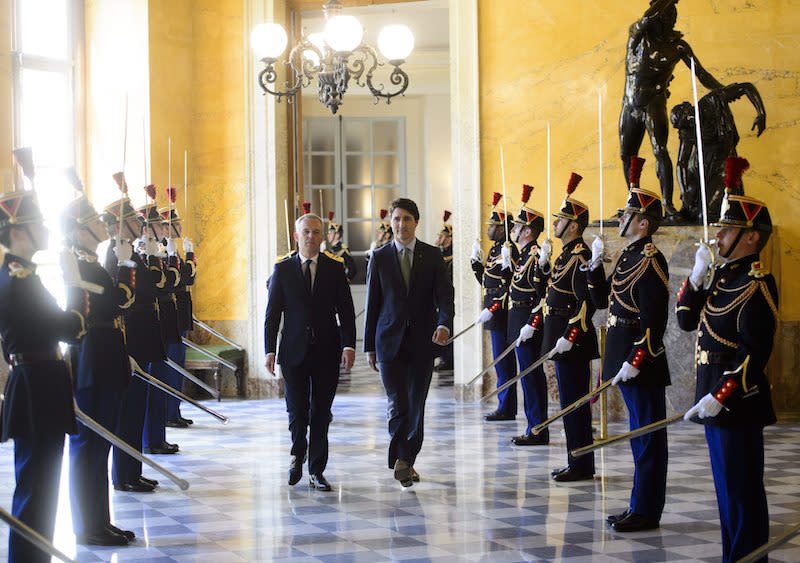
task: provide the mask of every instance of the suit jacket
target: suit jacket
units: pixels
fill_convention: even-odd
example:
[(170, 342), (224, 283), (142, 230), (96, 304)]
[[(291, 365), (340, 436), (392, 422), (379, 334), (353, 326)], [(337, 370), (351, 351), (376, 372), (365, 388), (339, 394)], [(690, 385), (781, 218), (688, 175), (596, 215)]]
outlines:
[(373, 252), (368, 268), (366, 313), (364, 347), (365, 352), (376, 352), (379, 363), (395, 360), (405, 336), (409, 338), (409, 348), (432, 357), (441, 349), (430, 340), (437, 326), (450, 326), (454, 313), (454, 290), (439, 248), (417, 240), (414, 251), (409, 291), (405, 286), (400, 267), (399, 257), (393, 242)]
[[(277, 360), (281, 365), (296, 366), (302, 363), (310, 348), (311, 342), (315, 344), (314, 353), (319, 360), (338, 363), (343, 347), (355, 348), (355, 316), (352, 297), (342, 261), (331, 257), (324, 253), (319, 254), (313, 290), (310, 294), (303, 274), (299, 254), (293, 253), (284, 257), (276, 263), (270, 280), (265, 325), (265, 344), (267, 353), (275, 353), (280, 325), (283, 316), (283, 328)], [(340, 323), (337, 327), (337, 314)]]

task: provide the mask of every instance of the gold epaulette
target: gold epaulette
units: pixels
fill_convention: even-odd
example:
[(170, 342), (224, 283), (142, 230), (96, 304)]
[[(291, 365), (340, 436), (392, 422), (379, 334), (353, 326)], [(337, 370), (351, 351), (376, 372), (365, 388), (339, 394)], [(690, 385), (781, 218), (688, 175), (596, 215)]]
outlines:
[(572, 249), (571, 254), (575, 255), (580, 254), (584, 251), (585, 247), (583, 243), (579, 243)]
[(642, 255), (649, 258), (654, 256), (659, 252), (656, 246), (652, 243), (647, 243), (644, 247), (643, 252), (642, 250)]
[(326, 256), (338, 262), (343, 263), (344, 263), (344, 259), (341, 257), (327, 250), (325, 250), (324, 253)]
[(280, 263), (289, 259), (293, 257), (296, 253), (296, 251), (292, 251), (280, 257), (276, 260), (276, 263)]
[(769, 274), (769, 270), (762, 266), (762, 264), (759, 260), (751, 264), (751, 268), (747, 275), (756, 278), (762, 278)]
[(16, 261), (13, 261), (8, 264), (10, 278), (25, 279), (33, 273), (33, 270), (24, 266), (20, 263)]

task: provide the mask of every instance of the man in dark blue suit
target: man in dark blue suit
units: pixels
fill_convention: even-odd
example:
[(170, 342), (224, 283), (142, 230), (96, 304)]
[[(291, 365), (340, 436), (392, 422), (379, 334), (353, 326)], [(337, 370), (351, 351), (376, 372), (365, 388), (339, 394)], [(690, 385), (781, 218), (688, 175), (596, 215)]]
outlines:
[[(295, 485), (302, 476), (302, 466), (308, 451), (309, 459), (310, 487), (329, 492), (332, 488), (323, 475), (328, 459), (327, 433), (331, 418), (331, 407), (338, 383), (339, 365), (348, 370), (352, 367), (355, 356), (355, 316), (352, 298), (342, 259), (320, 251), (323, 235), (321, 218), (308, 212), (311, 205), (305, 204), (306, 213), (297, 220), (294, 238), (298, 243), (299, 251), (288, 254), (277, 262), (270, 280), (265, 324), (266, 368), (274, 375), (276, 359), (277, 339), (283, 317), (283, 328), (278, 356), (285, 382), (285, 396), (292, 439), (291, 460), (288, 477), (289, 485)], [(310, 437), (306, 437), (310, 425)]]
[(390, 215), (394, 239), (392, 244), (388, 244), (373, 252), (368, 271), (364, 348), (368, 355), (370, 366), (380, 374), (389, 402), (389, 431), (391, 438), (388, 455), (388, 467), (394, 470), (394, 477), (406, 488), (420, 478), (413, 466), (423, 443), (424, 409), (432, 374), (434, 357), (439, 354), (437, 347), (445, 344), (449, 335), (448, 327), (454, 315), (454, 290), (439, 249), (416, 239), (415, 234), (419, 219), (419, 210), (413, 200), (401, 198), (391, 202)]

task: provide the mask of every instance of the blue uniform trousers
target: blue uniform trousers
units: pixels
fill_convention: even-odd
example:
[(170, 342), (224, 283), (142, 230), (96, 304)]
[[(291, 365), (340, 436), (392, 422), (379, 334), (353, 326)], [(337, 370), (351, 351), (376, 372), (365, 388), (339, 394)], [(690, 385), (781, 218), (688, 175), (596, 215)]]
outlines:
[[(186, 346), (182, 343), (167, 344), (167, 356), (181, 366), (185, 366)], [(176, 421), (182, 417), (180, 410), (180, 400), (170, 395), (166, 397), (166, 421)], [(184, 378), (177, 371), (170, 369), (170, 375), (167, 384), (179, 391), (182, 391)], [(186, 335), (185, 331), (182, 336)]]
[[(521, 381), (524, 399), (524, 406), (527, 423), (526, 435), (531, 432), (532, 427), (547, 419), (547, 384), (543, 366), (539, 366), (530, 373), (523, 377)], [(539, 359), (537, 355), (539, 350), (535, 343), (540, 343), (541, 336), (522, 343), (516, 350), (520, 373)], [(549, 438), (549, 430), (545, 429), (538, 435), (544, 439)]]
[[(634, 479), (629, 508), (633, 513), (651, 518), (659, 521), (664, 507), (666, 486), (668, 453), (666, 428), (631, 440), (631, 448), (635, 465)], [(633, 430), (654, 422), (662, 420), (666, 417), (665, 390), (663, 386), (649, 386), (623, 383), (619, 386), (629, 413), (629, 428)]]
[[(148, 384), (134, 376), (131, 381), (123, 396), (119, 419), (117, 435), (136, 450), (142, 452), (142, 440), (146, 402)], [(126, 483), (135, 484), (142, 475), (142, 463), (115, 447), (113, 451), (112, 478), (113, 483), (118, 486)], [(148, 370), (150, 365), (144, 365), (143, 369)]]
[[(719, 509), (723, 551), (723, 563), (733, 562), (769, 541), (769, 521), (767, 500), (763, 482), (764, 460), (763, 428), (752, 426), (720, 426), (706, 425), (705, 429)], [(759, 561), (768, 561), (766, 556)]]
[[(63, 430), (45, 434), (39, 433), (33, 437), (14, 437), (14, 453), (16, 486), (13, 494), (12, 507), (12, 514), (49, 540), (53, 539), (65, 434)], [(8, 562), (13, 563), (50, 563), (50, 556), (13, 531), (9, 535)]]
[[(157, 448), (162, 446), (166, 441), (167, 401), (168, 395), (163, 391), (153, 386), (147, 385), (146, 408), (142, 444), (143, 448)], [(164, 361), (150, 363), (149, 374), (166, 384), (171, 385), (171, 379), (175, 372)]]
[[(516, 416), (517, 412), (517, 403), (516, 384), (515, 384), (497, 395), (499, 403), (497, 409), (500, 414), (507, 416)], [(495, 366), (498, 387), (513, 378), (516, 374), (516, 362), (513, 354), (511, 352)], [(496, 357), (500, 354), (508, 347), (507, 338), (507, 330), (504, 325), (502, 328), (494, 329), (490, 330), (493, 356)]]
[[(561, 408), (566, 407), (589, 392), (590, 378), (590, 365), (588, 361), (556, 360), (554, 363), (560, 398)], [(591, 444), (593, 440), (591, 425), (591, 414), (590, 407), (588, 403), (563, 417), (568, 452), (574, 449)], [(568, 454), (568, 465), (576, 470), (593, 474), (595, 470), (594, 461), (594, 452), (575, 458)]]
[[(108, 486), (108, 459), (110, 447), (109, 442), (84, 426), (79, 424), (77, 434), (69, 436), (70, 494), (73, 528), (76, 535), (87, 535), (99, 532), (110, 522)], [(85, 413), (112, 432), (116, 432), (120, 411), (121, 391), (90, 387), (75, 391), (75, 399), (78, 405)]]

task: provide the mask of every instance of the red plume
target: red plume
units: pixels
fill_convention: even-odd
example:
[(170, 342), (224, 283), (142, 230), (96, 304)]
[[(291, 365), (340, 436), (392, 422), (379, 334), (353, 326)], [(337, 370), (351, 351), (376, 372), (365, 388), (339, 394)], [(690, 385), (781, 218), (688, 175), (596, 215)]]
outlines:
[(643, 168), (645, 161), (645, 159), (634, 155), (631, 159), (629, 171), (629, 182), (632, 187), (638, 187), (640, 183), (640, 178)]
[(445, 223), (448, 221), (452, 214), (449, 210), (445, 210), (443, 214), (443, 222)]
[(329, 211), (328, 214), (328, 221), (333, 221), (335, 214), (335, 212), (333, 211)]
[(176, 202), (177, 196), (177, 188), (173, 187), (169, 187), (166, 189), (166, 193), (170, 202), (173, 204)]
[(303, 202), (302, 205), (303, 213), (306, 214), (310, 214), (311, 212), (311, 203), (309, 202)]
[(527, 203), (534, 188), (535, 187), (525, 184), (523, 184), (522, 192), (522, 196), (521, 200), (523, 204)]
[(388, 213), (389, 212), (385, 209), (381, 209), (380, 212), (380, 219), (383, 220), (385, 219)]
[(749, 167), (749, 163), (745, 158), (733, 156), (726, 158), (724, 184), (728, 189), (733, 190), (740, 188), (742, 184), (742, 175)]
[(494, 207), (498, 204), (502, 197), (502, 194), (498, 192), (494, 192), (493, 195), (492, 203), (492, 207)]
[(118, 172), (114, 174), (113, 173), (112, 177), (123, 195), (126, 195), (128, 191), (128, 187), (126, 182), (124, 172)]
[(150, 184), (146, 186), (145, 185), (144, 191), (145, 189), (146, 194), (151, 200), (155, 200), (156, 198), (157, 189), (155, 185), (154, 184)]
[(568, 196), (573, 193), (583, 178), (579, 174), (572, 172), (567, 186), (567, 190), (566, 192)]

